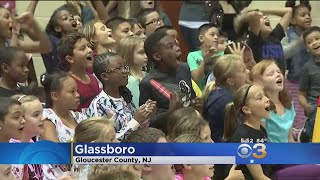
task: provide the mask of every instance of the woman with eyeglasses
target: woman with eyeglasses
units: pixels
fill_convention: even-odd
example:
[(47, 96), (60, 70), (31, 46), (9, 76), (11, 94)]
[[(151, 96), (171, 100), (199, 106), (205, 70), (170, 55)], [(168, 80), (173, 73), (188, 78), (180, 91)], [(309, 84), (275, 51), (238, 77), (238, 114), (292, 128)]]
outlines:
[(113, 116), (117, 139), (124, 139), (124, 136), (133, 131), (137, 129), (141, 126), (148, 126), (149, 122), (148, 121), (149, 117), (155, 112), (156, 108), (156, 102), (149, 100), (144, 104), (136, 109), (132, 101), (132, 95), (130, 91), (126, 86), (128, 84), (129, 66), (127, 66), (125, 60), (119, 55), (112, 52), (108, 52), (101, 55), (97, 56), (93, 64), (93, 69), (94, 73), (103, 85), (103, 91), (95, 97), (88, 108), (86, 113), (88, 117), (101, 116)]

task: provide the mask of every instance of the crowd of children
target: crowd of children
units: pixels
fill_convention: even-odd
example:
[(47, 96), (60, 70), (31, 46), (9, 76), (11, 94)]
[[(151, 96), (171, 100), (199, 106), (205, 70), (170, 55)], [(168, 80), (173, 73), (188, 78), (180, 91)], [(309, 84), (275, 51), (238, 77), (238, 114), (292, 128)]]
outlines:
[[(15, 16), (0, 5), (0, 142), (20, 143), (47, 140), (55, 142), (94, 142), (165, 143), (169, 142), (180, 143), (290, 143), (309, 142), (312, 136), (317, 104), (320, 93), (320, 26), (311, 26), (312, 20), (310, 15), (311, 7), (309, 1), (302, 1), (297, 6), (294, 0), (287, 0), (283, 8), (271, 10), (260, 10), (250, 6), (236, 10), (232, 32), (222, 32), (221, 24), (214, 22), (198, 24), (198, 36), (189, 39), (198, 39), (201, 44), (197, 50), (189, 53), (186, 59), (182, 59), (178, 31), (171, 26), (171, 21), (155, 1), (109, 1), (106, 5), (102, 0), (80, 2), (76, 1), (69, 1), (54, 11), (45, 29), (42, 30), (33, 16), (38, 0), (33, 0), (25, 13)], [(292, 176), (304, 178), (304, 166), (289, 167), (264, 165), (189, 165), (57, 165), (53, 164), (41, 165), (16, 165), (0, 165), (0, 179), (67, 180), (107, 179), (114, 180), (187, 180), (214, 179), (218, 180), (257, 179), (270, 179), (294, 172)], [(31, 77), (33, 62), (27, 53), (41, 53), (47, 72), (39, 77), (44, 90), (46, 101), (42, 102), (35, 95), (35, 85)], [(270, 26), (269, 14), (281, 16), (280, 20), (274, 29)], [(242, 31), (248, 32), (247, 40), (239, 42), (227, 41), (243, 37)], [(32, 42), (23, 41), (23, 36), (29, 36)], [(320, 166), (309, 167), (320, 170)], [(296, 135), (305, 134), (303, 139)], [(308, 173), (309, 178), (314, 176)]]

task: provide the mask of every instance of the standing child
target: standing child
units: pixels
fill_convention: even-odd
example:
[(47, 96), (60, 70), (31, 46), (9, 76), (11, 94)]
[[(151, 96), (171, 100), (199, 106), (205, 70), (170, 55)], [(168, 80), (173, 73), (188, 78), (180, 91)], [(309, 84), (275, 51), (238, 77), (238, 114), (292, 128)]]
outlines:
[[(37, 136), (41, 133), (42, 129), (43, 122), (42, 121), (42, 114), (43, 110), (42, 105), (38, 98), (34, 96), (20, 95), (16, 95), (11, 98), (18, 100), (21, 103), (23, 111), (23, 116), (25, 120), (25, 123), (22, 131), (22, 135), (20, 139), (16, 139), (12, 138), (10, 140), (11, 143), (30, 142), (33, 142), (32, 138)], [(43, 174), (42, 165), (39, 165), (29, 164), (27, 165), (13, 165), (12, 171), (14, 175), (17, 180), (30, 179), (42, 180), (44, 175)]]
[(80, 104), (75, 111), (81, 112), (88, 108), (90, 104), (94, 97), (98, 95), (101, 91), (97, 80), (92, 74), (86, 72), (86, 69), (92, 68), (93, 59), (93, 55), (92, 50), (88, 47), (88, 43), (83, 34), (77, 32), (73, 32), (68, 34), (61, 38), (57, 46), (57, 50), (59, 58), (65, 65), (69, 71), (72, 78), (76, 81), (77, 85), (78, 92), (80, 96)]
[(41, 54), (46, 70), (47, 73), (52, 73), (59, 70), (66, 68), (62, 66), (57, 53), (57, 46), (59, 39), (69, 32), (78, 31), (78, 27), (77, 24), (72, 15), (68, 10), (68, 9), (65, 5), (61, 7), (60, 7), (54, 11), (50, 18), (50, 19), (46, 27), (46, 31), (48, 35), (51, 42), (52, 47), (52, 51), (48, 53), (43, 53)]
[(292, 103), (292, 99), (288, 92), (284, 87), (284, 77), (281, 72), (281, 71), (274, 61), (267, 60), (263, 60), (254, 66), (251, 72), (251, 76), (253, 83), (259, 84), (263, 87), (266, 94), (270, 99), (271, 103), (274, 108), (270, 113), (270, 118), (264, 119), (262, 121), (265, 126), (268, 136), (269, 142), (279, 142), (283, 143), (290, 142), (294, 142), (292, 130), (292, 126), (296, 115), (294, 107)]
[[(42, 133), (40, 137), (43, 140), (47, 140), (55, 142), (70, 142), (70, 141), (74, 134), (74, 130), (78, 123), (87, 118), (83, 114), (77, 113), (72, 110), (77, 108), (80, 103), (80, 99), (79, 95), (77, 91), (77, 85), (74, 79), (66, 72), (57, 72), (49, 75), (43, 75), (41, 78), (41, 83), (44, 87), (45, 92), (46, 96), (46, 107), (43, 112), (43, 116), (44, 120), (43, 125), (43, 129)], [(44, 165), (44, 170), (45, 178), (50, 179), (58, 179), (58, 177), (63, 175), (63, 173), (69, 170), (65, 165)]]
[[(261, 127), (261, 118), (270, 118), (270, 112), (269, 110), (270, 106), (269, 99), (265, 95), (263, 90), (260, 86), (252, 85), (244, 85), (237, 91), (232, 102), (228, 104), (225, 110), (226, 112), (226, 122), (237, 121), (240, 123), (237, 127), (230, 140), (230, 142), (239, 143), (266, 143), (268, 138), (266, 131), (262, 125)], [(262, 165), (257, 164), (253, 165), (239, 165), (238, 168), (242, 171), (245, 176), (245, 179), (249, 180), (256, 179), (269, 179), (268, 177), (270, 174), (270, 167), (267, 165)]]
[(308, 50), (312, 57), (303, 67), (301, 72), (302, 72), (300, 79), (299, 95), (298, 98), (299, 102), (304, 109), (305, 113), (308, 118), (308, 127), (312, 127), (307, 129), (307, 135), (311, 138), (313, 130), (315, 118), (316, 113), (315, 113), (317, 106), (317, 102), (320, 95), (320, 37), (320, 27), (314, 26), (309, 28), (304, 32), (303, 36), (304, 42)]
[(145, 75), (143, 68), (146, 67), (147, 63), (148, 60), (144, 50), (144, 40), (138, 37), (134, 37), (130, 36), (123, 39), (122, 39), (118, 45), (117, 49), (117, 53), (125, 60), (128, 65), (130, 70), (129, 74), (127, 87), (131, 92), (133, 96), (133, 100), (132, 100), (135, 106), (135, 107), (139, 107), (139, 97), (140, 95), (139, 84), (142, 79)]
[[(235, 19), (234, 23), (235, 25), (235, 29), (237, 30), (241, 29), (244, 24), (248, 24), (250, 29), (249, 38), (247, 43), (252, 50), (256, 62), (259, 62), (264, 59), (275, 59), (281, 70), (284, 75), (285, 71), (285, 59), (282, 46), (281, 41), (285, 36), (285, 32), (289, 26), (292, 16), (292, 8), (285, 8), (269, 10), (250, 10), (246, 7)], [(265, 14), (280, 16), (282, 17), (277, 25), (274, 29), (270, 26), (270, 22), (268, 18)]]
[(26, 55), (22, 49), (15, 47), (2, 47), (4, 48), (0, 48), (0, 63), (1, 69), (0, 73), (2, 77), (1, 76), (0, 83), (0, 97), (9, 97), (18, 94), (31, 94), (31, 90), (27, 87), (23, 86), (20, 86), (19, 83), (23, 83), (27, 81), (29, 69), (28, 68), (28, 59)]
[(203, 91), (204, 88), (206, 83), (206, 78), (207, 78), (209, 74), (206, 74), (205, 70), (205, 66), (211, 61), (211, 57), (217, 52), (219, 31), (217, 27), (213, 24), (205, 24), (199, 27), (199, 40), (201, 44), (200, 50), (198, 51), (191, 52), (188, 54), (187, 61), (191, 71), (192, 79), (198, 84), (199, 88)]
[(11, 98), (5, 97), (0, 97), (0, 142), (4, 142), (8, 143), (11, 138), (17, 139), (21, 139), (22, 135), (22, 131), (24, 127), (25, 121), (24, 117), (23, 119), (23, 114), (21, 104), (20, 102)]
[[(154, 67), (142, 80), (140, 84), (140, 99), (139, 101), (140, 105), (144, 103), (149, 99), (151, 99), (157, 102), (157, 109), (158, 107), (157, 115), (163, 114), (168, 112), (169, 107), (169, 103), (173, 96), (171, 95), (178, 93), (182, 102), (183, 106), (192, 106), (201, 112), (202, 108), (202, 101), (200, 98), (196, 98), (194, 92), (192, 88), (191, 78), (191, 74), (188, 65), (185, 63), (181, 63), (180, 59), (181, 55), (180, 47), (176, 43), (174, 38), (166, 33), (161, 31), (154, 33), (147, 37), (144, 46), (145, 51), (149, 61), (153, 61)], [(157, 118), (152, 121), (152, 126), (157, 124), (165, 128), (166, 123)]]
[(241, 57), (237, 55), (225, 55), (218, 58), (213, 68), (214, 77), (216, 78), (215, 83), (209, 91), (211, 92), (206, 100), (205, 99), (203, 114), (204, 118), (208, 120), (210, 125), (211, 133), (211, 137), (214, 142), (221, 142), (223, 137), (224, 123), (225, 112), (223, 110), (228, 103), (232, 101), (234, 95), (238, 88), (245, 84), (247, 79), (247, 72), (246, 67)]
[[(312, 55), (308, 53), (303, 41), (302, 35), (305, 30), (311, 26), (312, 20), (310, 13), (311, 7), (308, 1), (305, 1), (295, 6), (295, 1), (287, 1), (286, 6), (288, 7), (292, 7), (293, 11), (293, 15), (292, 17), (291, 24), (287, 31), (287, 36), (282, 40), (282, 44), (284, 52), (284, 55), (287, 61), (287, 67), (288, 71), (287, 78), (289, 80), (284, 82), (289, 91), (293, 99), (294, 106), (296, 111), (296, 117), (293, 126), (298, 129), (302, 128), (306, 118), (303, 111), (303, 107), (299, 104), (298, 100), (299, 90), (299, 80), (302, 73), (302, 68), (307, 61), (311, 59)], [(291, 5), (290, 2), (294, 2)]]
[(155, 101), (148, 100), (145, 104), (137, 108), (134, 105), (132, 101), (132, 95), (130, 91), (126, 86), (128, 82), (128, 78), (129, 68), (126, 64), (122, 57), (115, 53), (110, 52), (98, 56), (95, 60), (93, 64), (93, 69), (95, 74), (100, 81), (103, 85), (103, 91), (94, 98), (86, 112), (88, 117), (108, 115), (114, 115), (115, 119), (114, 121), (114, 125), (116, 129), (118, 139), (122, 139), (126, 135), (144, 124), (148, 123), (147, 119), (152, 115), (155, 110), (156, 105)]

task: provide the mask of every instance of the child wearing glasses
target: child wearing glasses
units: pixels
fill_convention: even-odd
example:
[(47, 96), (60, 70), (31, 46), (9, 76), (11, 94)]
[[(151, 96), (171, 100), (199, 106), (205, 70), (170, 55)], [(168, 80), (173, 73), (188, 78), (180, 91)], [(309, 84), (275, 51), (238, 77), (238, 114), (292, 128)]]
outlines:
[(57, 49), (58, 55), (60, 59), (69, 72), (71, 77), (76, 81), (79, 95), (80, 95), (80, 104), (76, 110), (76, 111), (83, 112), (87, 108), (88, 108), (93, 98), (97, 96), (101, 91), (97, 79), (91, 74), (86, 72), (87, 68), (92, 68), (93, 59), (93, 55), (92, 50), (88, 47), (88, 43), (84, 35), (78, 32), (72, 32), (62, 37), (57, 45)]
[(164, 24), (163, 20), (160, 16), (159, 12), (153, 9), (147, 8), (149, 9), (144, 9), (138, 13), (137, 18), (138, 21), (141, 25), (146, 31), (146, 36), (148, 36), (152, 33), (158, 28), (164, 26)]
[(102, 82), (103, 86), (103, 91), (94, 98), (86, 112), (88, 117), (101, 116), (114, 116), (114, 124), (116, 131), (116, 139), (123, 139), (125, 135), (126, 135), (133, 131), (138, 129), (141, 125), (148, 126), (148, 120), (150, 116), (154, 113), (156, 106), (156, 101), (147, 100), (145, 104), (137, 108), (134, 105), (132, 101), (132, 95), (130, 91), (126, 86), (128, 83), (129, 68), (123, 58), (117, 54), (112, 52), (108, 52), (98, 56), (93, 63), (93, 70), (98, 79)]

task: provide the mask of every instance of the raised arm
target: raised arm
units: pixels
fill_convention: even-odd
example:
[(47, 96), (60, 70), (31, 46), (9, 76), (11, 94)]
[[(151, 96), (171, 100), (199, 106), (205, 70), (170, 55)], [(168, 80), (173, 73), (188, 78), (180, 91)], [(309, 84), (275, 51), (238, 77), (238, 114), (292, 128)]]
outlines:
[(234, 27), (236, 32), (239, 33), (243, 27), (244, 26), (246, 25), (249, 26), (251, 32), (258, 36), (260, 32), (260, 18), (264, 15), (256, 9), (252, 10), (248, 8), (246, 8), (241, 11), (241, 12), (234, 20)]
[(98, 15), (99, 19), (105, 22), (110, 18), (109, 15), (112, 9), (114, 9), (117, 5), (117, 1), (109, 1), (107, 5), (108, 6), (104, 6), (103, 2), (100, 0), (94, 0), (96, 1), (91, 1)]
[(26, 13), (22, 13), (16, 20), (18, 24), (19, 23), (21, 27), (21, 31), (25, 32), (34, 42), (29, 42), (19, 41), (19, 46), (24, 49), (25, 52), (30, 53), (47, 53), (51, 51), (51, 43), (46, 33), (43, 31), (38, 23), (29, 12), (24, 12)]
[(38, 5), (38, 0), (31, 0), (29, 5), (26, 10), (28, 12), (30, 12), (34, 17), (34, 14), (36, 9), (37, 3)]
[(284, 8), (275, 9), (271, 9), (261, 10), (261, 12), (263, 12), (265, 14), (273, 15), (282, 17), (279, 22), (283, 28), (286, 33), (288, 27), (289, 27), (292, 17), (292, 8), (290, 7), (286, 7)]

